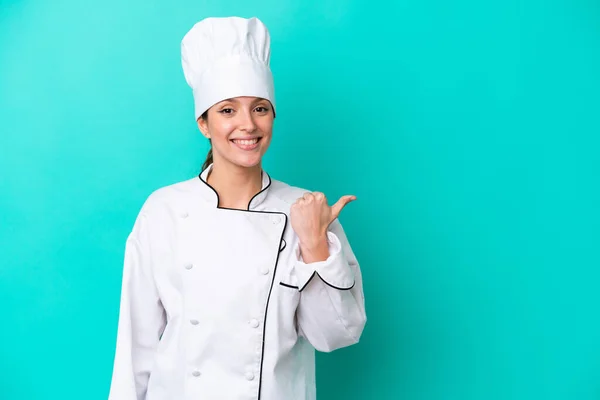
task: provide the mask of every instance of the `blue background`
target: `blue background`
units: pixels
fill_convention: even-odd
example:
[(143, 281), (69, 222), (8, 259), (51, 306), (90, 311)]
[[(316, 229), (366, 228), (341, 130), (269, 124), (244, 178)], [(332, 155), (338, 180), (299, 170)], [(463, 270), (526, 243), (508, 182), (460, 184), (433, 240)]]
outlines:
[(0, 305), (0, 398), (5, 399), (106, 399), (108, 392), (115, 344), (124, 242), (141, 204), (152, 190), (196, 175), (209, 148), (194, 124), (192, 94), (184, 79), (180, 62), (180, 40), (196, 21), (208, 16), (258, 16), (270, 28), (278, 107), (273, 143), (265, 159), (265, 168), (276, 179), (313, 190), (324, 191), (332, 201), (345, 193), (359, 196), (340, 216), (363, 270), (369, 320), (360, 345), (318, 356), (318, 399), (493, 400), (600, 399), (600, 278), (599, 101), (600, 81), (600, 6), (592, 0), (418, 1), (265, 0), (261, 2), (153, 1), (0, 0)]

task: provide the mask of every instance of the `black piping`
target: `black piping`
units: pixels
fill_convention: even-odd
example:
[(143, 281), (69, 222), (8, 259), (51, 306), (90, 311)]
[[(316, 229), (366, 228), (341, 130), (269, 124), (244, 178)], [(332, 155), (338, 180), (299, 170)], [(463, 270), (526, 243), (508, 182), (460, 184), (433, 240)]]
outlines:
[(350, 287), (346, 288), (342, 288), (332, 285), (322, 278), (322, 276), (315, 271), (311, 276), (303, 287), (298, 290), (301, 292), (305, 289), (315, 276), (319, 276), (320, 279), (327, 285), (335, 289), (340, 290), (348, 290), (352, 289), (355, 285), (356, 281), (354, 281), (352, 285)]
[[(250, 205), (255, 198), (271, 186), (271, 181), (270, 176), (267, 174), (269, 182), (262, 190), (252, 197), (248, 205), (248, 209), (244, 210), (222, 207), (219, 206), (219, 196), (216, 190), (205, 181), (202, 177), (202, 173), (200, 173), (198, 177), (206, 185), (213, 190), (217, 198), (217, 208), (220, 209), (237, 211), (242, 212), (246, 212), (266, 214), (275, 214), (282, 215), (284, 219), (284, 225), (279, 244), (280, 248), (282, 240), (285, 243), (283, 239), (287, 226), (287, 216), (285, 213), (272, 211), (262, 211), (250, 210)], [(269, 303), (275, 279), (279, 257), (281, 250), (278, 250), (273, 271), (273, 275), (265, 308), (263, 323), (263, 329), (262, 342), (261, 357), (259, 377), (258, 400), (261, 398), (262, 380), (265, 349), (265, 343), (266, 327)]]
[(299, 289), (298, 286), (295, 286), (287, 284), (283, 282), (280, 282), (280, 285), (286, 287), (294, 289)]
[[(267, 173), (268, 183), (265, 187), (265, 188), (260, 191), (251, 198), (248, 205), (248, 211), (250, 208), (250, 206), (253, 200), (262, 193), (269, 188), (271, 184), (271, 180), (269, 175)], [(261, 183), (262, 181), (262, 173), (261, 175)]]
[[(275, 279), (276, 273), (280, 252), (278, 251), (275, 263), (271, 285), (267, 299), (264, 318), (263, 325), (263, 336), (261, 354), (261, 361), (260, 368), (259, 379), (258, 400), (260, 400), (261, 396), (262, 382), (263, 369), (263, 365), (265, 349), (265, 343), (266, 327), (269, 303)], [(280, 242), (283, 238), (287, 225), (287, 216), (285, 213), (281, 213), (284, 215), (284, 229), (283, 229)]]
[(280, 252), (284, 250), (286, 248), (287, 244), (285, 240), (283, 239), (282, 238), (283, 246), (282, 248), (280, 243), (280, 248), (279, 250)]
[[(225, 207), (219, 207), (220, 200), (218, 192), (202, 178), (202, 172), (198, 176), (200, 180), (214, 192), (216, 196), (217, 200), (217, 207), (215, 208), (229, 210), (244, 211), (248, 211), (252, 212), (252, 210), (250, 210), (250, 206), (253, 200), (259, 195), (265, 191), (270, 187), (271, 183), (271, 178), (267, 173), (268, 180), (268, 184), (260, 191), (253, 196), (249, 201), (247, 210), (243, 210)], [(267, 213), (278, 213), (276, 212), (264, 212)], [(261, 181), (262, 179), (262, 173), (261, 175)], [(254, 211), (255, 213), (259, 211)]]

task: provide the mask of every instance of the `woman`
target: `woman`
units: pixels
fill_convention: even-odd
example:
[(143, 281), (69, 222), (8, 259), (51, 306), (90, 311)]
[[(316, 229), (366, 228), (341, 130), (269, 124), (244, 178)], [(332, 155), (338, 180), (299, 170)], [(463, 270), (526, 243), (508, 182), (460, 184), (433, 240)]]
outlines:
[(256, 18), (232, 18), (207, 18), (195, 25), (182, 40), (182, 63), (186, 80), (193, 90), (196, 117), (200, 131), (211, 141), (211, 151), (199, 177), (164, 187), (151, 194), (142, 207), (126, 244), (120, 312), (110, 400), (258, 399), (265, 400), (316, 399), (314, 349), (327, 352), (357, 343), (366, 321), (360, 268), (337, 218), (342, 208), (355, 197), (346, 195), (330, 208), (323, 193), (311, 193), (272, 179), (262, 168), (261, 160), (271, 141), (275, 107), (273, 82), (269, 66), (270, 40), (266, 27)]

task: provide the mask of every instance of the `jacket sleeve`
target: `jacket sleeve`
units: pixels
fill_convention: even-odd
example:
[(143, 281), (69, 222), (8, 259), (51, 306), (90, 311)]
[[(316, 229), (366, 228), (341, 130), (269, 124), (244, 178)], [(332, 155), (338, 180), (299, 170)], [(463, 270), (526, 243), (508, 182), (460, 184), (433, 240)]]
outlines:
[(133, 229), (126, 242), (123, 271), (115, 356), (109, 396), (109, 400), (144, 400), (156, 350), (162, 333), (166, 325), (166, 315), (159, 298), (152, 271), (151, 255), (149, 241), (149, 235), (144, 216), (140, 214)]
[(328, 230), (329, 258), (324, 261), (307, 264), (303, 262), (298, 243), (294, 249), (297, 261), (294, 267), (299, 289), (301, 293), (297, 314), (299, 334), (304, 337), (319, 351), (328, 352), (357, 343), (366, 323), (366, 314), (361, 271), (357, 260), (351, 248), (341, 225), (336, 218)]

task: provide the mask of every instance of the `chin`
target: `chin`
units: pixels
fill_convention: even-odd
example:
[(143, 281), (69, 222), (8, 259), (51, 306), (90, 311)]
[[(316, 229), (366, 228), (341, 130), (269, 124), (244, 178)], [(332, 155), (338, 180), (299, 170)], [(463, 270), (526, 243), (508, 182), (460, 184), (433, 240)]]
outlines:
[(237, 159), (231, 160), (232, 163), (240, 167), (249, 168), (256, 167), (254, 166), (260, 165), (262, 158), (263, 157), (249, 157), (251, 158)]

